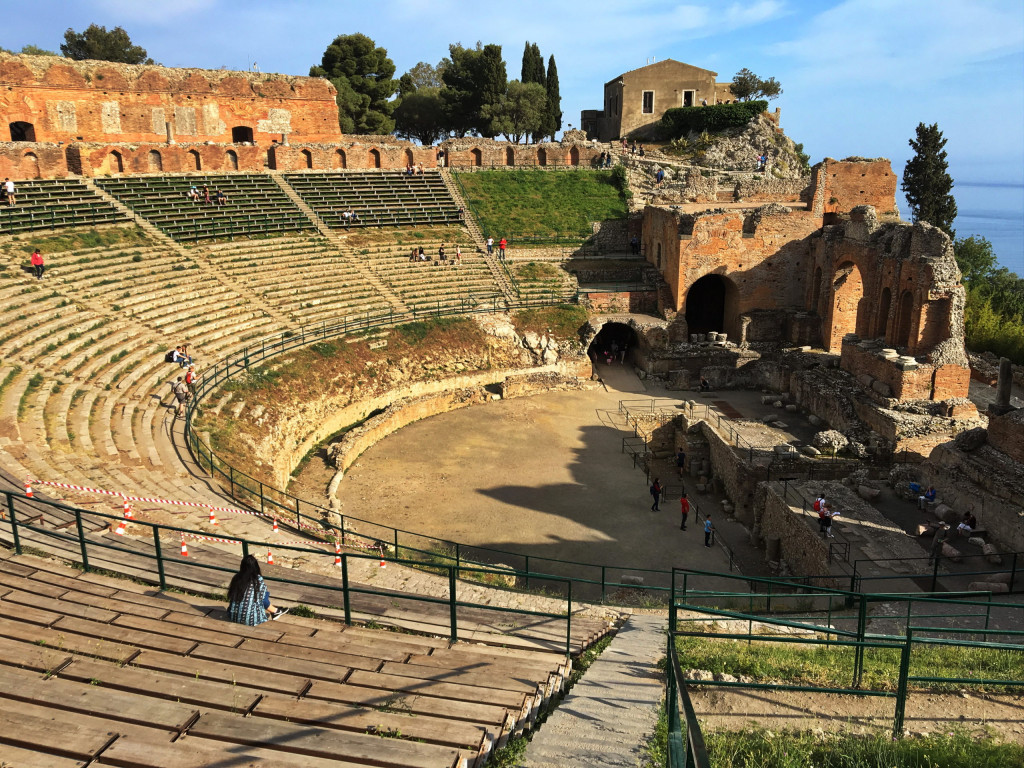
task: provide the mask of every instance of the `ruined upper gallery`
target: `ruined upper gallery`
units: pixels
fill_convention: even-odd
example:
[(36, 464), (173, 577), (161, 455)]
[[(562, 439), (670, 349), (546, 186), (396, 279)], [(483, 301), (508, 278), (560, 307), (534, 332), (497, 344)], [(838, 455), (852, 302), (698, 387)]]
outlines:
[(186, 142), (254, 142), (267, 144), (285, 134), (302, 141), (325, 142), (340, 140), (334, 87), (325, 79), (221, 70), (182, 69), (145, 65), (130, 65), (101, 61), (76, 61), (50, 56), (0, 55), (0, 113), (6, 115), (5, 126), (12, 141), (59, 142), (164, 142), (170, 136)]

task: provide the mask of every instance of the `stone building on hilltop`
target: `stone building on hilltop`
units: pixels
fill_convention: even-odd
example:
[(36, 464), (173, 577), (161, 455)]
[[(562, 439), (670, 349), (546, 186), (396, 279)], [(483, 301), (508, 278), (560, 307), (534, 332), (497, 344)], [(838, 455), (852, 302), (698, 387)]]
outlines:
[(704, 102), (710, 105), (731, 99), (730, 83), (716, 83), (717, 73), (671, 59), (667, 59), (622, 74), (604, 84), (604, 108), (600, 110), (583, 110), (581, 114), (581, 126), (589, 137), (603, 142), (627, 136), (635, 131), (641, 132), (654, 126), (670, 108), (699, 106)]

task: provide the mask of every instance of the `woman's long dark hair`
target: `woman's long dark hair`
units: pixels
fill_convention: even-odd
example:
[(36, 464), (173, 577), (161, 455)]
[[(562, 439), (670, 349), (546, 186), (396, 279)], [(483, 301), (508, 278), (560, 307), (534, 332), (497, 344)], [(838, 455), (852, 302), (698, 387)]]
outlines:
[(228, 588), (228, 599), (230, 603), (241, 603), (251, 585), (255, 593), (257, 580), (261, 575), (259, 564), (256, 558), (252, 554), (242, 557), (239, 570), (233, 577)]

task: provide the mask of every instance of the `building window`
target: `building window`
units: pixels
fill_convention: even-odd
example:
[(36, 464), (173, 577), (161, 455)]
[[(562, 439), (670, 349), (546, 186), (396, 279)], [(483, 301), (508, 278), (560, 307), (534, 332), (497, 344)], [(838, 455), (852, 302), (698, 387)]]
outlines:
[(654, 91), (642, 91), (642, 114), (654, 114)]

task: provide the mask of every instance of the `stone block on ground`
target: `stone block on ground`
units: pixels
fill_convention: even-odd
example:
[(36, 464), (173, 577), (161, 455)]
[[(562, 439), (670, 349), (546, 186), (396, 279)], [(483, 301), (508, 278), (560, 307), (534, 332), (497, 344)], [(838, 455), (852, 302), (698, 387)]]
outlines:
[(644, 577), (640, 576), (632, 575), (624, 575), (622, 578), (622, 584), (633, 585), (644, 585)]
[(857, 489), (858, 495), (863, 499), (869, 501), (875, 501), (879, 496), (881, 491), (861, 484)]
[(805, 445), (806, 446), (801, 446), (800, 451), (805, 455), (812, 457), (816, 457), (821, 455), (821, 453), (818, 449), (813, 446)]
[(1008, 585), (1003, 583), (991, 581), (980, 581), (968, 583), (968, 591), (975, 592), (1007, 593), (1009, 589)]
[(976, 536), (972, 536), (968, 538), (968, 543), (974, 546), (983, 547), (986, 543), (984, 539)]
[(947, 543), (942, 543), (942, 556), (954, 562), (961, 562), (962, 557), (957, 550)]
[(989, 564), (998, 565), (1002, 563), (1002, 558), (995, 546), (989, 543), (984, 543), (982, 546), (982, 552)]
[(836, 430), (825, 430), (814, 435), (812, 439), (812, 444), (816, 447), (825, 452), (835, 452), (845, 447), (849, 441), (844, 435)]

